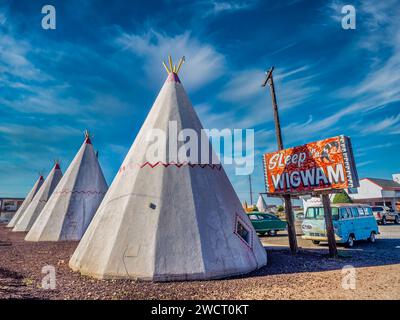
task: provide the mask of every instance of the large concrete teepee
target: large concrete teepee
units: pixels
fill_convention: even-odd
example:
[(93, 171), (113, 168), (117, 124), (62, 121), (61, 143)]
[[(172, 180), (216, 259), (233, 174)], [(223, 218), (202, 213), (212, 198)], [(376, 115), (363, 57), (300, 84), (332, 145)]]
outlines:
[(48, 200), (62, 177), (62, 173), (58, 162), (57, 161), (47, 177), (42, 186), (33, 199), (15, 226), (12, 231), (17, 232), (25, 232), (29, 231), (35, 221), (43, 209)]
[[(207, 279), (219, 278), (251, 272), (267, 263), (267, 256), (221, 164), (181, 162), (166, 154), (163, 161), (149, 161), (148, 154), (152, 147), (147, 135), (154, 130), (167, 132), (171, 121), (175, 122), (178, 130), (191, 129), (200, 136), (202, 126), (177, 75), (179, 68), (173, 66), (170, 58), (170, 68), (166, 67), (168, 73), (168, 77), (122, 165), (88, 229), (70, 260), (69, 265), (75, 271), (98, 278), (128, 278), (159, 281)], [(168, 148), (176, 142), (179, 149), (185, 143), (167, 138), (163, 147)], [(211, 148), (207, 138), (206, 144)]]
[(44, 182), (44, 178), (41, 174), (28, 194), (18, 210), (8, 224), (7, 227), (12, 228), (14, 228), (18, 221), (21, 217), (25, 211)]
[(71, 240), (80, 240), (92, 219), (108, 188), (92, 144), (90, 138), (89, 134), (86, 130), (84, 142), (40, 214), (25, 238), (28, 241), (48, 241)]

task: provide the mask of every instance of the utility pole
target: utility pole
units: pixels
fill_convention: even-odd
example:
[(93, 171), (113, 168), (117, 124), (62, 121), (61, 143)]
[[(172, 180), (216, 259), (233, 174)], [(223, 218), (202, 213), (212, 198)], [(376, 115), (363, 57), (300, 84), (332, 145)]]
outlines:
[(249, 180), (250, 196), (250, 204), (252, 207), (253, 203), (252, 188), (251, 175), (249, 174)]
[(251, 186), (251, 174), (249, 174), (249, 179), (250, 195), (250, 204), (252, 207), (253, 203), (253, 188)]
[[(270, 70), (266, 72), (266, 76), (265, 80), (262, 85), (263, 88), (268, 84), (270, 88), (270, 93), (271, 93), (274, 116), (275, 129), (276, 135), (277, 140), (278, 150), (282, 150), (284, 148), (283, 145), (281, 130), (280, 122), (277, 103), (276, 98), (273, 76), (274, 67), (272, 66)], [(284, 194), (283, 197), (285, 204), (285, 213), (286, 219), (288, 226), (288, 234), (290, 249), (292, 254), (296, 254), (298, 250), (294, 218), (292, 207), (291, 198), (290, 194)]]

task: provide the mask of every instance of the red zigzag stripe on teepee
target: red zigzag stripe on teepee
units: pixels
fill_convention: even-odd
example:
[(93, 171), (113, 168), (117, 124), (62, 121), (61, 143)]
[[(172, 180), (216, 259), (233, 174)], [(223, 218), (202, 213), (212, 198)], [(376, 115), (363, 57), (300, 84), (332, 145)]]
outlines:
[(105, 194), (105, 192), (93, 191), (75, 191), (67, 190), (64, 190), (60, 191), (56, 191), (53, 193), (57, 194), (64, 195), (71, 193), (72, 194), (80, 194), (101, 195)]
[[(160, 165), (164, 166), (165, 167), (174, 166), (178, 168), (180, 168), (184, 166), (188, 166), (192, 168), (198, 167), (202, 169), (209, 168), (213, 170), (218, 170), (219, 172), (222, 168), (222, 165), (218, 164), (200, 164), (187, 162), (179, 163), (172, 162), (168, 163), (164, 163), (160, 161), (159, 161), (155, 163), (146, 162), (140, 165), (141, 164), (135, 164), (141, 168), (148, 166), (152, 168), (154, 168)], [(128, 170), (134, 166), (136, 165), (134, 164), (130, 164), (127, 166), (129, 167), (125, 166), (120, 167), (119, 172), (123, 172)]]

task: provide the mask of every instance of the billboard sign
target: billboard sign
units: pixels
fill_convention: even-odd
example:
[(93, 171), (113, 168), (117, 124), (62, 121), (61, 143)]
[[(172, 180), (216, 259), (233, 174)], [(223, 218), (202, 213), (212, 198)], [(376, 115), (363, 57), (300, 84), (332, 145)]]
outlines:
[(263, 155), (265, 181), (267, 193), (274, 194), (283, 194), (287, 193), (300, 194), (307, 194), (326, 189), (334, 189), (357, 188), (359, 185), (357, 173), (352, 150), (350, 138), (342, 135), (275, 152), (269, 153)]

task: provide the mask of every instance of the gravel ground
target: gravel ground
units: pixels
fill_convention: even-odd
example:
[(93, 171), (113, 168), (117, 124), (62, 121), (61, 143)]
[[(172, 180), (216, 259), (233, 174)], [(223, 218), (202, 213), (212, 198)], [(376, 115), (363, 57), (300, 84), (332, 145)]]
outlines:
[[(0, 224), (0, 298), (35, 299), (274, 299), (400, 299), (400, 226), (381, 226), (381, 235), (376, 244), (358, 243), (355, 249), (350, 250), (340, 247), (340, 259), (331, 259), (327, 257), (327, 247), (322, 245), (318, 247), (299, 239), (299, 244), (302, 248), (297, 256), (291, 256), (286, 246), (288, 238), (284, 235), (273, 237), (263, 237), (262, 240), (268, 252), (269, 260), (267, 266), (246, 276), (216, 281), (204, 281), (157, 283), (127, 280), (97, 280), (82, 276), (71, 271), (68, 266), (68, 261), (77, 245), (77, 242), (37, 243), (30, 243), (23, 240), (25, 233), (14, 233)], [(342, 289), (342, 267), (349, 264), (356, 268), (356, 290), (346, 290)], [(56, 269), (56, 290), (46, 290), (41, 287), (42, 278), (46, 276), (40, 272), (45, 265), (53, 265)]]

